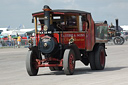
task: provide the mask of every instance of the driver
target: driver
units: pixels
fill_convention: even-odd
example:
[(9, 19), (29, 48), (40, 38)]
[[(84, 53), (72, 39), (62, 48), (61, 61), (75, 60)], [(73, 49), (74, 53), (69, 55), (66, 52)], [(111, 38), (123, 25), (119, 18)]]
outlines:
[(40, 32), (43, 31), (44, 25), (44, 20), (39, 20), (40, 22), (41, 28)]

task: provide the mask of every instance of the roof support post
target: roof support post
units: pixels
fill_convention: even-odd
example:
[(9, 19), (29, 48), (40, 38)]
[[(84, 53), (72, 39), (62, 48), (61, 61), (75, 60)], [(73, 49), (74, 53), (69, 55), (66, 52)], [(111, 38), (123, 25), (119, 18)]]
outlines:
[(37, 34), (37, 17), (35, 17), (35, 34)]

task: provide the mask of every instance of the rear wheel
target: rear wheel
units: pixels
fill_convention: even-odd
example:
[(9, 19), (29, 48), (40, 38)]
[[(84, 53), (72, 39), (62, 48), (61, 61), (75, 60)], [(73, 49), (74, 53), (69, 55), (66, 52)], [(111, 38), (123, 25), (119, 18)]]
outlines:
[(52, 71), (62, 71), (63, 67), (50, 67), (48, 68)]
[[(64, 68), (62, 67), (50, 67), (48, 68), (52, 71), (60, 71)], [(49, 64), (60, 64), (57, 62), (49, 62)]]
[(63, 67), (55, 67), (55, 70), (60, 71), (62, 71)]
[(55, 71), (55, 67), (50, 67), (48, 68), (52, 71)]
[(37, 54), (32, 51), (28, 51), (28, 53), (26, 59), (26, 67), (27, 71), (30, 76), (33, 76), (37, 75), (39, 67), (38, 69), (37, 65), (38, 63), (36, 61), (38, 55), (35, 55)]
[(91, 52), (89, 54), (89, 58), (90, 66), (92, 70), (103, 70), (105, 66), (105, 48), (102, 46), (97, 46), (96, 49), (95, 49)]
[(105, 48), (103, 46), (99, 46), (97, 51), (95, 51), (95, 61), (96, 69), (99, 70), (103, 70), (105, 66)]
[(75, 67), (75, 54), (73, 50), (71, 49), (66, 49), (64, 53), (63, 62), (64, 71), (66, 75), (72, 75), (74, 73)]
[(89, 58), (90, 66), (92, 70), (96, 70), (95, 59), (95, 55), (94, 51), (93, 51), (89, 53)]
[(125, 41), (123, 37), (118, 36), (114, 38), (113, 41), (115, 45), (120, 45), (124, 44), (124, 40)]

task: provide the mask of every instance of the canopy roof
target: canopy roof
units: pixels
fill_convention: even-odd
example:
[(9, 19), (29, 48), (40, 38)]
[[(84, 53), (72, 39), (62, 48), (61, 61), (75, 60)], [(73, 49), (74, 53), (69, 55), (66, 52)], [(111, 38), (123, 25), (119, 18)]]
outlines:
[[(60, 10), (51, 10), (50, 12), (54, 14), (71, 14), (69, 13), (74, 14), (78, 14), (82, 15), (87, 14), (91, 14), (91, 13), (83, 11), (77, 10), (69, 10), (61, 9), (63, 10), (58, 9)], [(41, 12), (32, 13), (33, 16), (44, 14), (44, 11), (39, 11)]]

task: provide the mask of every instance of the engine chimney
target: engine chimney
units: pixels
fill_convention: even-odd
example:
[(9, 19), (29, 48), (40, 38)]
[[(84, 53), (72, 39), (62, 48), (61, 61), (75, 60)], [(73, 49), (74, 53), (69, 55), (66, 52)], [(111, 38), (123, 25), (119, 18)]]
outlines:
[(118, 19), (114, 19), (116, 20), (116, 31), (119, 32), (118, 25)]
[(116, 36), (120, 36), (121, 34), (118, 27), (119, 27), (118, 24), (118, 19), (114, 19), (116, 20)]
[(44, 15), (45, 19), (44, 21), (45, 27), (46, 25), (49, 31), (50, 29), (50, 10), (51, 10), (49, 6), (45, 5), (43, 9), (44, 11)]

